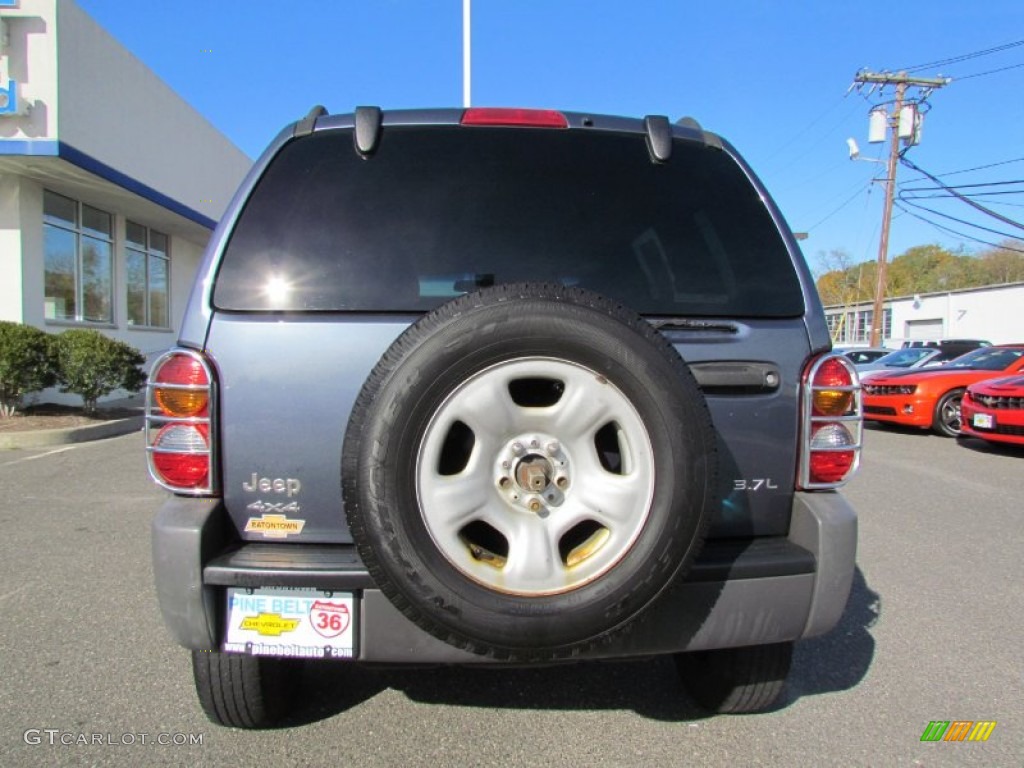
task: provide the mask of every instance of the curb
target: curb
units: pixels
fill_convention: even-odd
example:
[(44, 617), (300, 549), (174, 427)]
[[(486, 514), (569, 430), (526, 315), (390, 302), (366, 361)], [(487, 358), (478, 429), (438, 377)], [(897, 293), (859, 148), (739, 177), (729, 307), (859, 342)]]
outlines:
[(35, 448), (41, 448), (85, 442), (123, 435), (142, 430), (144, 423), (144, 416), (140, 415), (86, 426), (60, 429), (0, 433), (0, 450)]

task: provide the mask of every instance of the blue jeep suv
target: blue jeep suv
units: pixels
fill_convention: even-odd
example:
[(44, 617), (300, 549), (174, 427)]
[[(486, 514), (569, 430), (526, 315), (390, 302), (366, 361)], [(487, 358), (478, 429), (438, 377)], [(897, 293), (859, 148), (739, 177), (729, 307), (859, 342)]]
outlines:
[(549, 664), (577, 660), (673, 655), (687, 693), (714, 712), (748, 712), (769, 707), (781, 692), (796, 640), (831, 630), (844, 610), (854, 571), (857, 516), (837, 490), (857, 469), (861, 444), (861, 397), (856, 373), (848, 359), (832, 354), (825, 320), (809, 271), (778, 209), (735, 148), (691, 119), (631, 118), (523, 109), (383, 111), (373, 106), (334, 116), (319, 107), (278, 135), (245, 179), (207, 246), (175, 347), (155, 363), (148, 387), (146, 445), (152, 477), (171, 493), (153, 520), (153, 560), (160, 610), (175, 642), (192, 651), (197, 697), (214, 723), (265, 728), (287, 713), (298, 664), (425, 663)]

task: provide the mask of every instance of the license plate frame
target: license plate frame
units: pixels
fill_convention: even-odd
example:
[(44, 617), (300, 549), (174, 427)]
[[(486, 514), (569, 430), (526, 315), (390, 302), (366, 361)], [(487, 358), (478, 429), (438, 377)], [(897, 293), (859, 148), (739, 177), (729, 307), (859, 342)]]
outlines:
[(226, 619), (224, 638), (221, 648), (225, 652), (278, 657), (352, 659), (358, 658), (359, 617), (359, 596), (354, 592), (324, 590), (308, 588), (274, 587), (248, 588), (229, 587), (225, 597)]

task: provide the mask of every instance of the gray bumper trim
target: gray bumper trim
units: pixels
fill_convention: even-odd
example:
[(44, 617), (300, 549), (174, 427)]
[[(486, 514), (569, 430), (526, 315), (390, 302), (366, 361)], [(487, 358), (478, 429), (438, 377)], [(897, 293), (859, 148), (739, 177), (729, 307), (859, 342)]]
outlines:
[(154, 575), (159, 606), (165, 623), (177, 644), (199, 650), (216, 649), (217, 623), (220, 608), (217, 601), (218, 589), (203, 584), (202, 573), (203, 563), (222, 551), (227, 539), (226, 516), (222, 513), (221, 500), (172, 497), (162, 505), (152, 525), (152, 548)]
[[(671, 588), (635, 622), (608, 642), (576, 658), (626, 657), (782, 642), (819, 634), (830, 630), (841, 617), (852, 583), (856, 550), (856, 514), (838, 492), (796, 493), (789, 537), (741, 542), (709, 542), (704, 555), (686, 580)], [(229, 524), (220, 501), (175, 497), (165, 502), (153, 524), (153, 557), (158, 596), (163, 617), (177, 643), (192, 649), (215, 648), (222, 619), (222, 586), (300, 586), (350, 589), (360, 595), (361, 661), (468, 663), (487, 661), (436, 639), (405, 618), (368, 580), (368, 576), (352, 550), (327, 545), (290, 545), (286, 555), (281, 546), (238, 543), (228, 550)]]
[(812, 552), (818, 564), (811, 606), (802, 637), (821, 635), (833, 628), (842, 616), (849, 596), (855, 569), (857, 542), (857, 517), (855, 511), (839, 492), (807, 492), (795, 494), (789, 537), (790, 541)]

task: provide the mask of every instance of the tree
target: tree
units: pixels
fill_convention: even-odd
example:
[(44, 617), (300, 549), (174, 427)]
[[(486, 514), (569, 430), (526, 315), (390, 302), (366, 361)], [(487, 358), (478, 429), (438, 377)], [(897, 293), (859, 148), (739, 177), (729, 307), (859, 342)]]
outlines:
[(1004, 240), (999, 246), (983, 252), (979, 255), (980, 271), (984, 284), (999, 284), (1024, 281), (1024, 241), (1018, 240)]
[[(974, 257), (962, 249), (952, 251), (936, 244), (912, 247), (892, 260), (887, 270), (885, 292), (888, 297), (947, 291), (1011, 282), (1024, 281), (1024, 242), (1010, 240), (991, 250)], [(873, 300), (877, 265), (873, 262), (851, 265), (847, 253), (836, 250), (827, 255), (819, 254), (820, 262), (830, 268), (817, 278), (817, 285), (823, 304), (831, 306), (842, 305)]]
[(846, 305), (870, 299), (873, 295), (876, 267), (874, 263), (853, 264), (852, 259), (848, 252), (841, 249), (835, 249), (827, 253), (819, 252), (818, 263), (826, 269), (817, 280), (817, 286), (822, 303), (826, 305)]
[(139, 351), (127, 344), (110, 338), (93, 329), (71, 329), (59, 334), (55, 340), (58, 374), (61, 391), (81, 395), (86, 413), (95, 413), (98, 399), (119, 388), (135, 393), (145, 385), (146, 376), (141, 367), (146, 360)]
[(44, 389), (53, 385), (56, 379), (56, 369), (51, 345), (52, 337), (37, 328), (11, 322), (0, 322), (0, 417), (9, 417), (15, 414), (24, 394)]

